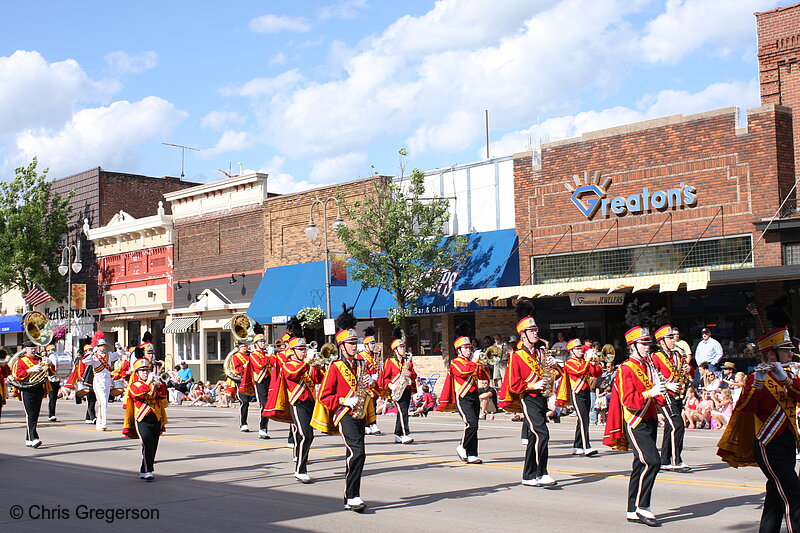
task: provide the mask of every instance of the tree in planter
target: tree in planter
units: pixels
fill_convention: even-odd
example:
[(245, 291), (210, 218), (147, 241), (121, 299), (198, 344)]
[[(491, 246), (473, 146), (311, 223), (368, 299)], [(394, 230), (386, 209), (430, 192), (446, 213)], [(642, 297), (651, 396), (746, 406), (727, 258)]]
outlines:
[(71, 209), (68, 204), (72, 194), (64, 198), (51, 190), (52, 182), (47, 180), (47, 168), (40, 175), (37, 171), (37, 161), (35, 157), (28, 166), (17, 168), (13, 179), (0, 184), (0, 287), (7, 289), (16, 288), (24, 292), (34, 283), (39, 284), (56, 299), (62, 295), (62, 278), (58, 271), (60, 257), (55, 253), (61, 247), (63, 236), (76, 227), (69, 224)]
[[(405, 338), (405, 322), (419, 295), (436, 287), (440, 281), (444, 270), (463, 261), (467, 255), (467, 239), (460, 236), (446, 238), (445, 225), (449, 220), (448, 199), (425, 198), (424, 173), (415, 168), (410, 175), (407, 189), (387, 179), (374, 180), (374, 194), (365, 194), (363, 198), (348, 205), (340, 195), (339, 199), (348, 221), (347, 226), (338, 227), (336, 233), (345, 248), (351, 269), (351, 276), (366, 288), (381, 287), (394, 297), (395, 303), (389, 314), (390, 322), (401, 329)], [(401, 149), (401, 177), (403, 172), (403, 158), (406, 154), (405, 149)]]

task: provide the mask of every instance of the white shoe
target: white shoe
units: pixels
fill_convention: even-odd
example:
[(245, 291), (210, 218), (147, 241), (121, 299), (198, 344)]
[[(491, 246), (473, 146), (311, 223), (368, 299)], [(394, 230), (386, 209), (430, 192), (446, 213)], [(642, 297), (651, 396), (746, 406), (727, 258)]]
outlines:
[(345, 510), (352, 510), (356, 512), (363, 512), (366, 506), (365, 502), (359, 497), (347, 499), (345, 506)]
[(139, 475), (140, 479), (145, 479), (146, 477), (146, 473), (140, 473)]
[(306, 474), (304, 473), (295, 473), (294, 476), (298, 481), (304, 484), (308, 484), (312, 482), (311, 478)]
[(259, 430), (259, 438), (262, 439), (268, 439), (270, 438), (266, 430)]
[(534, 478), (534, 479), (527, 480), (523, 479), (521, 483), (524, 485), (529, 486), (538, 487), (542, 486), (538, 478)]
[(676, 466), (672, 467), (673, 471), (680, 472), (687, 472), (691, 471), (691, 467), (687, 464), (684, 462), (682, 462)]
[(57, 421), (57, 417), (55, 416), (51, 416), (50, 418), (49, 416), (49, 421), (51, 422), (55, 422)]
[(25, 440), (25, 446), (27, 447), (31, 447), (33, 443), (33, 441), (31, 440)]
[(586, 450), (585, 448), (584, 455), (587, 456), (591, 456), (595, 455), (599, 453), (597, 449), (591, 448), (587, 448)]
[(295, 444), (291, 442), (287, 442), (286, 447), (290, 449), (294, 449), (295, 448)]
[(540, 485), (543, 486), (555, 486), (557, 483), (557, 481), (547, 474), (545, 474), (539, 478)]
[(149, 482), (150, 481), (154, 481), (154, 476), (152, 472), (147, 472), (146, 474), (145, 472), (143, 479), (144, 479)]
[(99, 431), (106, 431), (107, 429), (107, 427), (105, 426), (101, 426), (96, 428), (98, 432)]
[(584, 449), (578, 448), (573, 448), (572, 451), (572, 455), (583, 455), (585, 451)]
[(671, 464), (663, 464), (660, 466), (660, 470), (665, 471), (671, 471), (675, 469), (675, 466)]
[(465, 449), (463, 446), (459, 445), (456, 449), (457, 454), (460, 459), (465, 462), (467, 461), (467, 454)]
[(382, 433), (380, 429), (378, 428), (377, 424), (373, 424), (370, 426), (371, 430), (371, 434), (374, 435), (381, 435)]
[(401, 443), (404, 444), (409, 444), (414, 442), (414, 439), (407, 435), (401, 437)]
[(402, 443), (402, 436), (397, 435), (396, 434), (394, 438), (395, 442), (396, 443)]
[(240, 426), (240, 431), (243, 432), (249, 432), (249, 428), (247, 424), (245, 424)]
[(371, 426), (367, 426), (366, 428), (365, 426), (365, 433), (366, 435), (370, 435), (372, 434), (372, 430)]
[(84, 423), (87, 424), (95, 424), (95, 421), (93, 420), (85, 420)]
[(32, 439), (30, 446), (33, 448), (37, 448), (41, 446), (42, 445), (42, 441), (39, 439), (34, 439), (33, 441)]
[(479, 457), (475, 456), (468, 456), (466, 460), (467, 464), (480, 464), (483, 462), (482, 461)]

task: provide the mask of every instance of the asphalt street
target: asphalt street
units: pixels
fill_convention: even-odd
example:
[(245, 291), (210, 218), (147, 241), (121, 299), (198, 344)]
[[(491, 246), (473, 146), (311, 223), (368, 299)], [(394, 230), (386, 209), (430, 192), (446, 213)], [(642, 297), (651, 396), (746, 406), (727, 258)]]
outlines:
[[(99, 432), (83, 422), (83, 406), (60, 400), (57, 422), (40, 422), (41, 449), (25, 448), (22, 403), (11, 399), (3, 410), (0, 431), (0, 532), (77, 531), (129, 531), (154, 527), (171, 531), (330, 531), (425, 532), (483, 530), (569, 532), (581, 531), (645, 531), (647, 526), (625, 522), (626, 495), (632, 454), (609, 450), (601, 445), (602, 426), (591, 426), (593, 443), (601, 452), (595, 457), (571, 456), (574, 417), (551, 425), (550, 472), (560, 483), (552, 489), (521, 486), (523, 448), (520, 442), (520, 424), (505, 417), (481, 422), (480, 449), (483, 465), (466, 465), (458, 460), (454, 451), (463, 427), (457, 415), (438, 413), (425, 418), (411, 418), (413, 445), (395, 444), (390, 431), (394, 426), (394, 415), (379, 418), (383, 436), (367, 436), (367, 458), (361, 493), (369, 508), (361, 515), (343, 510), (344, 446), (340, 436), (317, 435), (310, 454), (309, 473), (316, 482), (306, 486), (294, 481), (290, 450), (286, 448), (287, 425), (270, 422), (270, 440), (259, 440), (257, 432), (239, 433), (238, 408), (169, 407), (170, 424), (159, 445), (154, 483), (139, 480), (140, 444), (121, 435), (121, 403), (109, 404), (109, 432)], [(756, 531), (763, 497), (764, 479), (757, 468), (731, 469), (714, 456), (719, 431), (689, 430), (683, 459), (694, 467), (692, 473), (660, 473), (655, 486), (652, 509), (663, 523), (662, 531)], [(251, 409), (250, 428), (257, 427), (256, 409)]]

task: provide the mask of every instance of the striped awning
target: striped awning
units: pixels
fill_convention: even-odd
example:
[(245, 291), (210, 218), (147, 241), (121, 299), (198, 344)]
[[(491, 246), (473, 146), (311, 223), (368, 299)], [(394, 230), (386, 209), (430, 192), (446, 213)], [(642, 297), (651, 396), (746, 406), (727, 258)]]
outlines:
[(232, 318), (223, 324), (222, 329), (225, 330), (230, 330), (231, 328), (232, 322)]
[(164, 329), (164, 334), (170, 334), (183, 333), (187, 331), (196, 323), (200, 316), (188, 316), (186, 317), (180, 317), (173, 319), (171, 323), (167, 325)]
[(561, 282), (511, 287), (501, 287), (458, 291), (454, 292), (455, 306), (464, 307), (473, 302), (483, 306), (494, 304), (506, 304), (504, 300), (525, 297), (533, 298), (560, 295), (573, 292), (598, 291), (606, 291), (610, 293), (614, 291), (629, 288), (634, 292), (649, 289), (656, 286), (660, 292), (675, 292), (684, 283), (687, 291), (706, 289), (710, 278), (708, 270), (703, 272), (693, 272), (612, 278), (594, 280)]

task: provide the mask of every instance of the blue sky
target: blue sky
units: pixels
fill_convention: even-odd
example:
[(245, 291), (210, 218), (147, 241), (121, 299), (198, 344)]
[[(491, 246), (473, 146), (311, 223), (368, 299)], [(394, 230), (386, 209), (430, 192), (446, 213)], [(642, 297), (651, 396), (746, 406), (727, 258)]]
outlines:
[(384, 175), (398, 173), (398, 147), (408, 147), (408, 165), (428, 170), (484, 158), (484, 108), (490, 111), (490, 155), (510, 155), (542, 140), (557, 140), (604, 128), (680, 113), (688, 114), (732, 106), (744, 108), (759, 106), (754, 13), (793, 3), (767, 0), (492, 0), (460, 0), (387, 2), (374, 0), (189, 2), (31, 2), (0, 2), (5, 29), (0, 35), (0, 163), (4, 180), (35, 155), (54, 179), (93, 167), (157, 176), (180, 174), (180, 151), (160, 144), (167, 141), (200, 149), (186, 154), (185, 179), (203, 182), (223, 177), (219, 170), (259, 170), (270, 173), (272, 191), (289, 192), (370, 175), (372, 165)]

